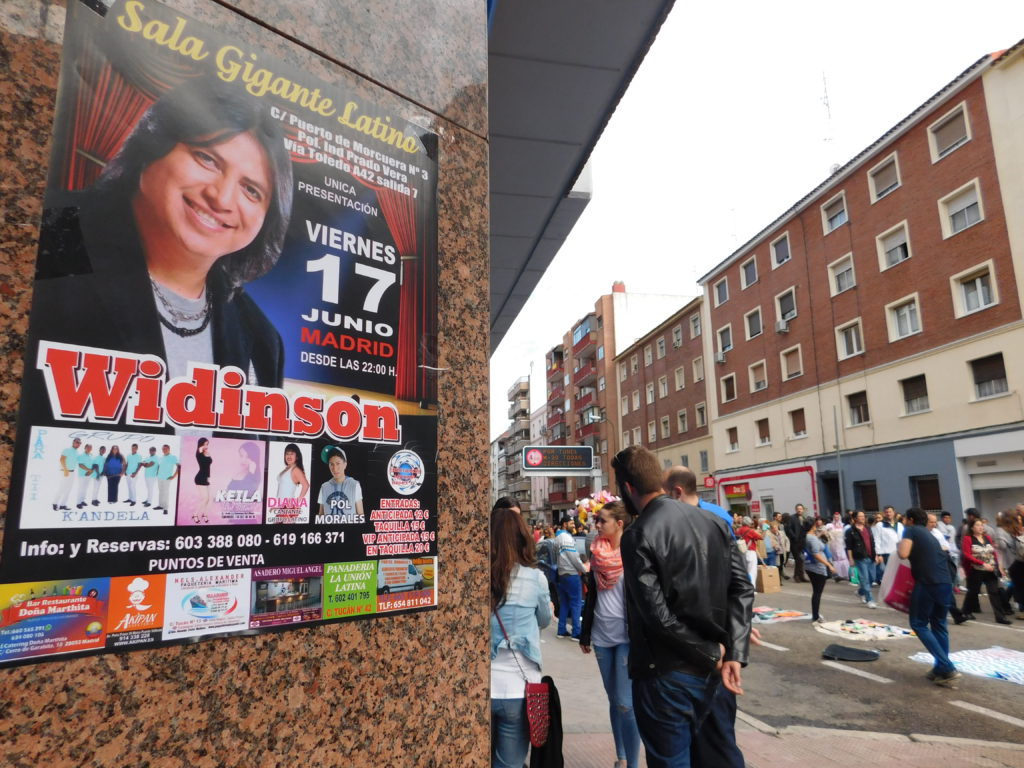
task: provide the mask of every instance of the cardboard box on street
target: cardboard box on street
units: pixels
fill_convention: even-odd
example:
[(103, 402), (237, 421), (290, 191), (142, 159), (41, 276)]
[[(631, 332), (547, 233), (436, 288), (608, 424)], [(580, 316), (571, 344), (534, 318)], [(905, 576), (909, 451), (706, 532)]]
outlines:
[(778, 569), (774, 567), (759, 565), (757, 575), (755, 588), (758, 593), (772, 593), (781, 591), (781, 587)]

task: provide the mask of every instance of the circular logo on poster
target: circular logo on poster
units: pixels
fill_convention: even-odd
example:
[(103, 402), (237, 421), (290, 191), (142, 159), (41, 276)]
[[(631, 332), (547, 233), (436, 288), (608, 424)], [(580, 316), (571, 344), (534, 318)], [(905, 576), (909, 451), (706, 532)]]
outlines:
[(543, 455), (541, 451), (534, 449), (531, 450), (526, 453), (526, 461), (529, 466), (539, 466), (543, 460)]
[(392, 488), (398, 493), (404, 495), (410, 495), (419, 490), (423, 483), (425, 471), (422, 459), (415, 452), (408, 450), (402, 450), (395, 453), (388, 462), (387, 478)]

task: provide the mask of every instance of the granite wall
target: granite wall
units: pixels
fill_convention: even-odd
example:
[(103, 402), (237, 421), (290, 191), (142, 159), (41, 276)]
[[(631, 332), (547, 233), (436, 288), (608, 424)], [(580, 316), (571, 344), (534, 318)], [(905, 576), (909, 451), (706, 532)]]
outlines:
[[(487, 284), (486, 7), (482, 0), (227, 0), (172, 0), (168, 4), (328, 82), (336, 82), (395, 114), (429, 127), (439, 135), (439, 397), (439, 607), (437, 611), (322, 626), (276, 634), (213, 640), (190, 646), (53, 661), (0, 671), (0, 763), (13, 767), (130, 766), (484, 766), (489, 760), (487, 633), (485, 599), (488, 569), (485, 530), (487, 433)], [(5, 363), (0, 371), (0, 518), (5, 512), (39, 219), (61, 50), (65, 4), (43, 0), (3, 0), (0, 10), (0, 348)]]

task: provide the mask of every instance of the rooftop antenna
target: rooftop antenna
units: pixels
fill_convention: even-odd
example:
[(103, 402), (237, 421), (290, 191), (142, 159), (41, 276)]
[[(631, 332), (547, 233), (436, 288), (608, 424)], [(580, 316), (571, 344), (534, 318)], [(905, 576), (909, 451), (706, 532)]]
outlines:
[[(822, 141), (826, 144), (833, 142), (830, 104), (827, 86), (827, 78), (825, 72), (822, 70), (823, 90), (823, 95), (821, 100), (826, 110), (826, 128), (824, 140)], [(834, 175), (842, 166), (837, 163), (832, 163), (829, 169), (829, 176)]]

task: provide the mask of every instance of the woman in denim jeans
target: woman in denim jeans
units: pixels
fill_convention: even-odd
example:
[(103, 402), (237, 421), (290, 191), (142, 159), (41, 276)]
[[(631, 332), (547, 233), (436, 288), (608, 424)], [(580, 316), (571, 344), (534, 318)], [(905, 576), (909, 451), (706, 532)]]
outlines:
[(593, 649), (609, 701), (610, 719), (616, 750), (615, 768), (637, 768), (639, 762), (640, 738), (633, 710), (631, 682), (628, 675), (629, 640), (627, 631), (620, 543), (623, 531), (631, 519), (621, 500), (605, 504), (596, 517), (598, 533), (591, 550), (591, 569), (587, 577), (588, 594), (583, 612), (580, 648), (585, 655)]
[(528, 725), (525, 708), (525, 677), (531, 682), (541, 682), (540, 630), (551, 622), (551, 609), (546, 578), (536, 566), (535, 547), (532, 536), (521, 515), (512, 509), (494, 508), (491, 514), (491, 577), (490, 581), (491, 641), (492, 767), (497, 768), (522, 768), (530, 746)]

